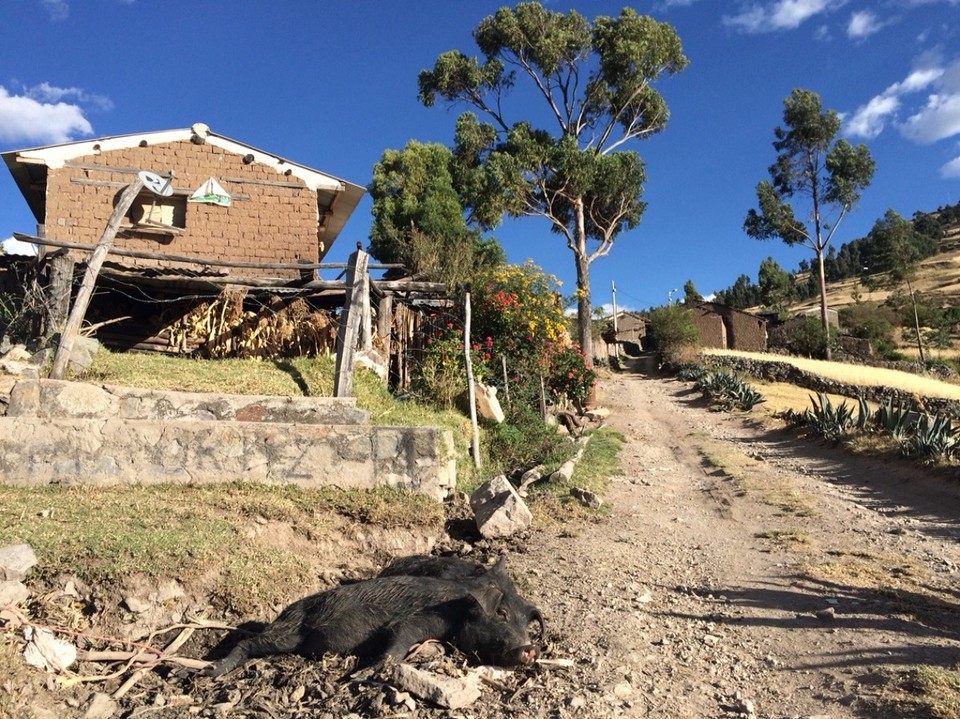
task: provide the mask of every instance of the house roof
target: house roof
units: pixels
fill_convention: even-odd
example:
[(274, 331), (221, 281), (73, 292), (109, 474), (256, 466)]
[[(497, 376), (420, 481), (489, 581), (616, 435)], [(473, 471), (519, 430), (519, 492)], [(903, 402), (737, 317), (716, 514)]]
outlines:
[(46, 183), (48, 170), (60, 168), (69, 160), (101, 152), (136, 147), (144, 143), (151, 145), (198, 139), (244, 157), (251, 155), (252, 161), (272, 167), (281, 173), (288, 172), (317, 193), (318, 220), (325, 228), (323, 239), (328, 249), (340, 232), (365, 192), (363, 187), (231, 139), (213, 132), (202, 122), (187, 128), (112, 136), (4, 152), (2, 157), (38, 222), (44, 222), (46, 198)]

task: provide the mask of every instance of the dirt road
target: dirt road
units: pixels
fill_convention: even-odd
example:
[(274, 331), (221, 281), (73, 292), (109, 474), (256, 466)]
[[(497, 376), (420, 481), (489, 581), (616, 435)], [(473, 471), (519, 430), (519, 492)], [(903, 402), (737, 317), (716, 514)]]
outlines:
[[(123, 699), (92, 715), (93, 691), (113, 693), (122, 679), (69, 691), (53, 687), (28, 699), (35, 719), (106, 717), (180, 719), (191, 717), (284, 717), (441, 719), (655, 717), (674, 719), (835, 719), (943, 716), (903, 704), (910, 672), (921, 665), (952, 671), (960, 657), (960, 591), (955, 587), (960, 559), (960, 492), (954, 476), (935, 477), (902, 459), (868, 460), (763, 425), (749, 416), (710, 412), (686, 383), (622, 373), (604, 380), (599, 401), (612, 411), (608, 424), (623, 434), (622, 475), (614, 478), (606, 500), (611, 512), (601, 521), (536, 531), (518, 541), (475, 547), (472, 556), (505, 554), (522, 591), (542, 607), (547, 623), (546, 659), (572, 659), (572, 667), (538, 666), (507, 673), (485, 687), (481, 698), (463, 709), (443, 710), (399, 693), (380, 680), (339, 681), (354, 668), (350, 659), (285, 656), (256, 660), (215, 680), (186, 671), (149, 671)], [(204, 657), (214, 639), (205, 631), (206, 644), (183, 647), (185, 656)]]
[(888, 704), (909, 670), (921, 664), (951, 669), (960, 658), (957, 571), (960, 560), (960, 495), (952, 478), (931, 478), (907, 460), (864, 461), (839, 450), (801, 441), (743, 417), (707, 411), (684, 383), (623, 374), (606, 381), (601, 401), (613, 411), (608, 424), (624, 434), (623, 476), (615, 478), (607, 499), (612, 506), (610, 521), (588, 527), (575, 536), (540, 535), (513, 562), (519, 574), (530, 573), (557, 641), (556, 652), (578, 661), (567, 696), (551, 696), (556, 715), (666, 717), (904, 717), (904, 707)]

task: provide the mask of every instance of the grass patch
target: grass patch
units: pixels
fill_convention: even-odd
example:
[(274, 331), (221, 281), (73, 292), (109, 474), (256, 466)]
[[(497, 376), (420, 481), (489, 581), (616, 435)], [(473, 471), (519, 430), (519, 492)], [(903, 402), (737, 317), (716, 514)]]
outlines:
[(810, 544), (809, 534), (801, 530), (782, 529), (784, 530), (769, 530), (757, 533), (755, 537), (767, 540), (778, 548), (785, 549), (802, 545)]
[(915, 704), (929, 712), (929, 716), (939, 719), (960, 719), (960, 673), (955, 669), (946, 669), (930, 666), (920, 666), (908, 672), (904, 688), (913, 695)]
[(290, 541), (279, 546), (248, 532), (258, 519), (289, 524), (291, 535), (306, 540), (321, 538), (330, 531), (332, 513), (387, 528), (416, 526), (439, 531), (443, 523), (443, 507), (424, 495), (387, 488), (369, 490), (309, 489), (297, 486), (275, 486), (244, 484), (21, 488), (0, 486), (0, 545), (30, 543), (39, 558), (39, 577), (74, 574), (91, 586), (114, 585), (135, 574), (156, 578), (171, 576), (185, 583), (198, 580), (209, 572), (220, 573), (213, 593), (237, 611), (249, 611), (252, 607), (277, 602), (302, 592), (302, 587), (316, 580), (308, 563), (302, 559), (303, 548)]
[(764, 503), (777, 508), (785, 514), (797, 517), (811, 517), (816, 515), (814, 504), (815, 498), (810, 494), (798, 491), (791, 482), (774, 473), (770, 473), (766, 464), (735, 450), (715, 442), (710, 442), (700, 451), (705, 467), (721, 471), (732, 481), (740, 496), (751, 494)]
[(530, 487), (531, 500), (530, 507), (536, 523), (541, 526), (556, 526), (566, 521), (603, 516), (610, 510), (605, 503), (598, 511), (586, 507), (570, 495), (570, 490), (575, 487), (589, 491), (601, 497), (607, 492), (611, 477), (622, 475), (619, 463), (619, 453), (625, 441), (624, 435), (608, 428), (600, 428), (591, 432), (582, 457), (578, 463), (570, 480), (563, 482), (545, 481), (536, 483)]
[(803, 574), (819, 582), (825, 582), (857, 589), (877, 589), (890, 586), (893, 581), (905, 586), (917, 587), (920, 580), (917, 567), (904, 561), (902, 557), (883, 555), (867, 551), (832, 549), (824, 552), (836, 558), (834, 561), (805, 565), (801, 568)]
[(334, 357), (329, 355), (312, 358), (295, 358), (279, 360), (239, 359), (204, 360), (151, 354), (117, 353), (101, 348), (94, 356), (91, 366), (75, 378), (81, 381), (96, 382), (160, 390), (286, 396), (332, 396)]

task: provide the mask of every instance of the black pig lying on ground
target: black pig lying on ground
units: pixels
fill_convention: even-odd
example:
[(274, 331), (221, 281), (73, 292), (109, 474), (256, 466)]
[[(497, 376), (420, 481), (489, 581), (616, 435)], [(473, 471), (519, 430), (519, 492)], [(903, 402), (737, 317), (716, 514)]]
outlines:
[(513, 581), (506, 570), (505, 559), (501, 557), (492, 568), (488, 569), (481, 563), (456, 557), (418, 556), (404, 557), (396, 560), (382, 570), (378, 576), (424, 576), (450, 580), (459, 580), (487, 576), (494, 580), (503, 593), (503, 599), (497, 609), (498, 616), (505, 621), (514, 624), (520, 631), (527, 632), (530, 624), (537, 621), (539, 628), (539, 639), (545, 639), (545, 625), (543, 617), (539, 609), (521, 597)]
[(484, 663), (509, 666), (533, 663), (538, 650), (531, 642), (525, 626), (521, 629), (516, 621), (504, 621), (506, 591), (501, 586), (502, 564), (480, 575), (447, 579), (433, 576), (384, 576), (339, 587), (306, 597), (290, 605), (258, 634), (240, 641), (228, 655), (205, 670), (209, 676), (220, 676), (250, 658), (275, 654), (296, 653), (307, 656), (319, 656), (327, 652), (355, 656), (366, 661), (376, 661), (388, 657), (402, 659), (413, 645), (432, 639), (443, 641)]

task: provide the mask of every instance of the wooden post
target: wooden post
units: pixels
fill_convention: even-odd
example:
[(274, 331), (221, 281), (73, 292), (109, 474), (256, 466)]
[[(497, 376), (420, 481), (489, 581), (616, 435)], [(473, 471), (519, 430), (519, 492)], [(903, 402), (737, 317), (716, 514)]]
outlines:
[(334, 381), (334, 397), (352, 397), (352, 386), (354, 358), (363, 307), (363, 295), (369, 296), (369, 280), (367, 272), (368, 255), (359, 248), (349, 257), (346, 275), (347, 283), (345, 305), (341, 315), (337, 338), (337, 351)]
[[(372, 350), (372, 318), (369, 281), (365, 281), (366, 289), (360, 296), (361, 306), (360, 346), (363, 351), (368, 352)], [(365, 274), (368, 280), (370, 278)]]
[(378, 335), (381, 339), (382, 345), (382, 349), (387, 368), (386, 379), (388, 387), (390, 383), (391, 371), (393, 365), (391, 356), (392, 354), (393, 303), (393, 294), (387, 293), (380, 300), (378, 306)]
[(88, 260), (85, 275), (73, 306), (63, 330), (50, 374), (51, 379), (62, 379), (69, 361), (73, 345), (81, 327), (93, 292), (100, 269), (118, 231), (120, 223), (144, 185), (143, 181), (139, 177), (123, 190), (112, 213), (99, 242)]
[(479, 436), (477, 417), (470, 337), (471, 325), (471, 300), (470, 295), (468, 291), (465, 295), (465, 313), (464, 344), (465, 360), (468, 388), (468, 395), (472, 433), (472, 454), (475, 467), (480, 467)]
[(510, 395), (508, 375), (506, 360), (505, 356), (501, 355), (502, 367), (504, 386), (504, 392), (506, 404), (510, 407)]
[(47, 267), (46, 296), (46, 316), (44, 320), (44, 338), (48, 339), (58, 332), (62, 333), (69, 315), (75, 265), (74, 256), (65, 250), (48, 254), (46, 258)]

